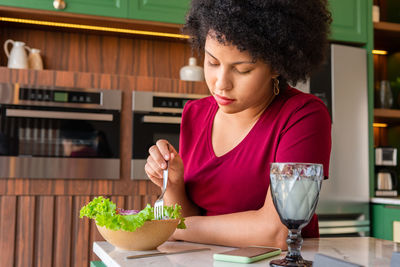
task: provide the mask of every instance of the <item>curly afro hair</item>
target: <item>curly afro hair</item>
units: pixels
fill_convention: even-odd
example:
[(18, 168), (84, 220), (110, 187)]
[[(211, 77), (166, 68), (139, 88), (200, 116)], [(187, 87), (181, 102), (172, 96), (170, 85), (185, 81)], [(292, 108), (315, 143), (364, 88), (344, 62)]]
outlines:
[(241, 51), (248, 51), (255, 60), (263, 60), (279, 73), (280, 86), (283, 90), (288, 82), (294, 85), (299, 81), (305, 81), (308, 75), (324, 61), (328, 42), (327, 38), (329, 33), (331, 17), (327, 4), (327, 0), (192, 0), (191, 7), (187, 15), (183, 31), (191, 36), (192, 47), (200, 51), (204, 49), (205, 41), (208, 34), (213, 31), (212, 37), (222, 44), (231, 44), (235, 46)]

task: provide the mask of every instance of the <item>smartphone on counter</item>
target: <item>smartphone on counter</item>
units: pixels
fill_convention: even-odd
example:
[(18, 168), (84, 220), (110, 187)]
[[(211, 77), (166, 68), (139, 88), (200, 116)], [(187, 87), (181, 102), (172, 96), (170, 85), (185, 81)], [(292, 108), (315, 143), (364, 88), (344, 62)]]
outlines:
[(242, 263), (250, 263), (271, 257), (281, 254), (281, 249), (272, 247), (259, 247), (253, 246), (255, 247), (247, 247), (239, 248), (224, 252), (219, 253), (215, 253), (213, 256), (214, 260), (223, 261)]

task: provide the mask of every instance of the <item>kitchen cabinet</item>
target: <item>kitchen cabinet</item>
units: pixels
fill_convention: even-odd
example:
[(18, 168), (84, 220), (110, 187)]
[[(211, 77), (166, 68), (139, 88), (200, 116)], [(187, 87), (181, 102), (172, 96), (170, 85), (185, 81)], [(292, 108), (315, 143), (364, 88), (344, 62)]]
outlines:
[(143, 20), (157, 21), (162, 22), (166, 22), (180, 24), (184, 23), (185, 16), (190, 4), (191, 0), (167, 0), (169, 1), (161, 0), (131, 0), (129, 3), (128, 18)]
[(400, 221), (400, 205), (384, 204), (371, 204), (372, 231), (372, 236), (377, 238), (389, 240), (393, 240), (393, 221)]
[[(190, 4), (191, 0), (89, 0), (63, 0), (66, 4), (66, 8), (58, 11), (65, 12), (114, 17), (163, 22), (179, 24), (183, 24), (185, 16)], [(331, 30), (331, 35), (330, 39), (334, 41), (365, 44), (367, 41), (367, 28), (368, 0), (329, 0), (333, 20)], [(16, 7), (40, 9), (44, 10), (57, 11), (53, 6), (53, 0), (0, 0), (0, 5)]]
[(330, 0), (329, 2), (332, 15), (331, 35), (330, 39), (333, 41), (356, 43), (364, 44), (367, 43), (367, 32), (368, 8), (369, 8), (367, 0)]
[[(377, 22), (374, 22), (373, 26), (374, 32), (374, 49), (386, 51), (386, 54), (378, 55), (374, 55), (374, 78), (377, 89), (379, 89), (379, 82), (383, 80), (390, 80), (392, 88), (394, 104), (392, 108), (400, 109), (399, 93), (400, 89), (400, 23), (393, 22), (393, 19), (388, 15), (391, 14), (400, 13), (400, 5), (398, 1), (382, 0), (379, 1), (380, 7), (380, 14), (381, 21)], [(374, 0), (374, 4), (378, 4), (378, 0)]]
[[(66, 8), (57, 11), (94, 15), (116, 17), (126, 18), (128, 14), (128, 4), (129, 0), (63, 0), (66, 4)], [(53, 0), (18, 0), (20, 1), (12, 0), (0, 0), (0, 5), (27, 8), (41, 9), (45, 10), (56, 11), (58, 10), (53, 7)]]
[[(375, 97), (374, 122), (380, 123), (384, 123), (387, 127), (374, 127), (374, 146), (385, 146), (396, 147), (400, 152), (400, 23), (394, 23), (389, 14), (400, 13), (400, 5), (391, 0), (375, 0), (373, 4), (380, 4), (380, 17), (381, 21), (373, 23), (374, 41), (374, 49), (384, 51), (384, 53), (374, 55), (374, 72), (373, 76), (375, 85), (374, 88)], [(380, 81), (387, 80), (390, 82), (393, 101), (391, 109), (379, 109), (379, 98), (381, 90)], [(397, 173), (400, 173), (400, 166), (396, 166)]]
[(65, 12), (93, 15), (143, 20), (181, 24), (185, 23), (184, 22), (185, 15), (189, 7), (190, 0), (115, 0), (63, 0), (66, 4), (66, 8), (57, 10), (53, 5), (53, 0), (22, 0), (18, 1), (12, 0), (0, 0), (0, 5), (16, 7), (40, 9), (45, 10)]

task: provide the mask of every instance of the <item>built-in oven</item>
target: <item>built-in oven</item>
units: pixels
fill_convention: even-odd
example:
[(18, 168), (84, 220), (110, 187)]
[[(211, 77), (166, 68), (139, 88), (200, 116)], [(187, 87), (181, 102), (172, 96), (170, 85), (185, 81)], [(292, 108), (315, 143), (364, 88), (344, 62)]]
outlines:
[(120, 175), (120, 126), (121, 92), (117, 90), (106, 90), (26, 86), (15, 84), (0, 84), (0, 178), (35, 178), (68, 179), (119, 179)]
[(167, 139), (174, 147), (179, 152), (179, 140), (181, 117), (184, 105), (190, 100), (206, 97), (206, 95), (192, 94), (164, 93), (147, 92), (139, 91), (134, 91), (132, 98), (133, 122), (132, 160), (131, 167), (131, 179), (148, 179), (144, 169), (149, 152), (148, 151), (151, 146), (155, 144), (158, 139)]

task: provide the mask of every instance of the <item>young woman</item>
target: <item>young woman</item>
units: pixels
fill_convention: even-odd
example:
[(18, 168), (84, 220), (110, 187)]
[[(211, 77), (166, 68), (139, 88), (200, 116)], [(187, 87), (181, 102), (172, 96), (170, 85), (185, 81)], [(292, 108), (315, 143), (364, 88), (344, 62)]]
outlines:
[[(204, 65), (205, 79), (212, 96), (187, 103), (183, 111), (179, 152), (166, 140), (160, 140), (149, 149), (149, 155), (145, 169), (147, 174), (155, 184), (162, 187), (162, 171), (169, 163), (169, 179), (168, 188), (164, 197), (168, 205), (181, 204), (188, 229), (176, 231), (173, 238), (188, 241), (233, 246), (262, 245), (286, 248), (287, 229), (281, 223), (272, 201), (269, 185), (269, 170), (271, 162), (294, 162), (323, 163), (325, 176), (328, 174), (331, 144), (330, 133), (331, 122), (326, 107), (318, 98), (301, 92), (289, 86), (307, 78), (311, 71), (322, 63), (327, 46), (327, 36), (329, 32), (330, 17), (325, 0), (193, 0), (184, 30), (191, 36), (192, 46), (204, 52)], [(315, 215), (302, 232), (303, 237), (318, 237), (318, 222)]]

